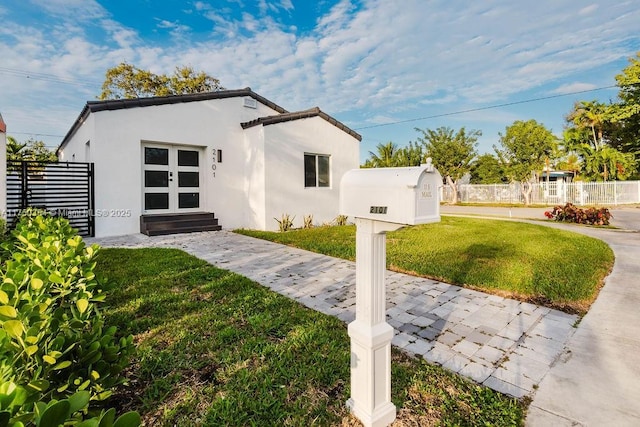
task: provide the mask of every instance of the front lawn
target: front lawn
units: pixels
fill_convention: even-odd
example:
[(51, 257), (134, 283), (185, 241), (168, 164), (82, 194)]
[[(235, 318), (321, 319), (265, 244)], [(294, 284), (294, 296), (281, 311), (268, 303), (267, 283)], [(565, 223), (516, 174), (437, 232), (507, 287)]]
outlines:
[[(337, 319), (306, 308), (297, 303), (239, 275), (216, 268), (177, 249), (101, 249), (96, 271), (109, 279), (105, 316), (108, 324), (116, 325), (121, 333), (134, 335), (138, 354), (126, 374), (130, 384), (119, 389), (111, 403), (120, 411), (137, 409), (148, 426), (192, 426), (251, 425), (262, 426), (357, 425), (346, 409), (345, 402), (349, 395), (349, 374), (350, 352), (346, 326)], [(398, 407), (400, 425), (523, 425), (524, 404), (422, 361), (413, 359), (394, 349), (392, 364), (392, 399)]]
[[(613, 265), (614, 256), (612, 251), (603, 241), (578, 234), (542, 226), (524, 223), (443, 216), (440, 223), (403, 228), (387, 234), (387, 262), (390, 269), (495, 293), (557, 308), (570, 312), (585, 313), (597, 295), (600, 286)], [(293, 230), (285, 233), (239, 230), (235, 232), (350, 260), (355, 260), (355, 226), (343, 226)]]

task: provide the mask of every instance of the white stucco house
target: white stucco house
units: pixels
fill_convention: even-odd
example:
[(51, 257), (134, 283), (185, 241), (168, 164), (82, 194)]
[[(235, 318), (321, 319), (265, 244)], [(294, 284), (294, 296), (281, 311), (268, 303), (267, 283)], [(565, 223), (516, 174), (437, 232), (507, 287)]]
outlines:
[(164, 222), (155, 234), (173, 231), (194, 231), (198, 226), (207, 224), (200, 215), (213, 213), (223, 229), (246, 228), (275, 231), (283, 214), (295, 215), (294, 226), (301, 226), (304, 215), (312, 215), (316, 223), (331, 222), (338, 214), (340, 180), (346, 171), (359, 167), (359, 134), (317, 108), (291, 113), (247, 88), (188, 95), (88, 102), (58, 148), (60, 161), (94, 162), (95, 209), (95, 233), (97, 237), (149, 232), (151, 221)]

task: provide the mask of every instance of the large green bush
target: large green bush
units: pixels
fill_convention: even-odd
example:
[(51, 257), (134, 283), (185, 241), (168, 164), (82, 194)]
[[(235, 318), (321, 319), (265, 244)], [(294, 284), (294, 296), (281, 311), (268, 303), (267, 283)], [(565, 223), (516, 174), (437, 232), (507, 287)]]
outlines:
[(122, 371), (126, 366), (133, 351), (132, 336), (117, 338), (116, 328), (105, 326), (99, 307), (105, 296), (94, 272), (97, 246), (87, 246), (65, 219), (49, 217), (38, 212), (29, 211), (19, 220), (10, 240), (3, 245), (9, 256), (3, 267), (0, 289), (0, 380), (5, 383), (12, 383), (24, 388), (26, 394), (21, 411), (37, 411), (36, 401), (52, 401), (69, 399), (82, 391), (88, 392), (91, 400), (103, 400), (110, 396), (114, 387), (123, 382)]

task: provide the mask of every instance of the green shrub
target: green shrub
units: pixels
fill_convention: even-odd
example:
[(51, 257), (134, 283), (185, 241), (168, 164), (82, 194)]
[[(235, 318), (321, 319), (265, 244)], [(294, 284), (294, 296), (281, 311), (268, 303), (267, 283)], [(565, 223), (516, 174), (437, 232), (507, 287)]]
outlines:
[(591, 225), (609, 225), (610, 223), (611, 214), (607, 208), (592, 208), (582, 209), (568, 202), (565, 206), (555, 206), (552, 211), (546, 211), (545, 216), (550, 219), (553, 219), (557, 221), (568, 222)]
[(28, 395), (23, 410), (29, 412), (36, 400), (52, 400), (69, 398), (80, 391), (87, 391), (92, 400), (103, 400), (110, 396), (114, 387), (123, 382), (122, 371), (127, 365), (133, 351), (132, 336), (117, 339), (115, 327), (106, 327), (98, 307), (105, 296), (94, 272), (98, 246), (87, 246), (65, 219), (45, 216), (39, 212), (30, 211), (18, 221), (11, 240), (3, 245), (10, 255), (3, 268), (0, 290), (0, 380), (13, 382), (24, 387)]
[(115, 420), (115, 409), (104, 410), (90, 418), (85, 415), (88, 410), (91, 394), (87, 391), (80, 391), (62, 400), (52, 400), (48, 402), (37, 401), (30, 412), (21, 411), (27, 401), (29, 394), (24, 388), (12, 382), (2, 382), (0, 386), (0, 426), (22, 427), (26, 424), (39, 426), (54, 426), (65, 425), (111, 427), (138, 427), (141, 423), (140, 415), (135, 412), (127, 412)]

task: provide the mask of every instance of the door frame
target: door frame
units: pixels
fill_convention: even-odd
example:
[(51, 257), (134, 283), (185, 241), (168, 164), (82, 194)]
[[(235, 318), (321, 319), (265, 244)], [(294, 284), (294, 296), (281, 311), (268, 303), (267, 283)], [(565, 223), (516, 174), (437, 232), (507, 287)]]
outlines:
[[(143, 215), (158, 214), (174, 214), (196, 212), (201, 212), (205, 203), (204, 178), (203, 164), (205, 159), (205, 147), (199, 146), (157, 142), (153, 141), (141, 141), (141, 157), (140, 161), (141, 169), (141, 211)], [(168, 209), (145, 209), (145, 194), (153, 192), (154, 189), (161, 194), (165, 192), (158, 189), (165, 189), (168, 194)], [(168, 171), (169, 179), (168, 187), (145, 187), (145, 171), (153, 170)], [(145, 164), (145, 148), (159, 148), (168, 150), (168, 165), (149, 165)], [(198, 193), (199, 202), (198, 207), (192, 208), (179, 208), (179, 195), (181, 189), (189, 189), (189, 192)], [(198, 166), (178, 166), (178, 150), (198, 151)], [(193, 172), (197, 170), (199, 178), (199, 187), (179, 187), (179, 172)]]

